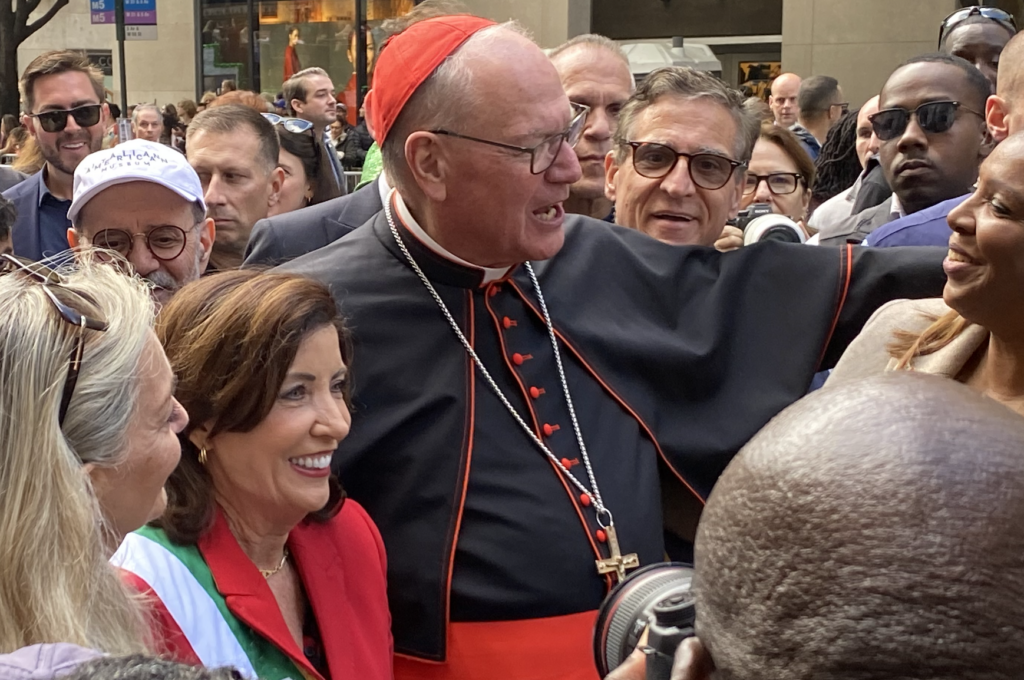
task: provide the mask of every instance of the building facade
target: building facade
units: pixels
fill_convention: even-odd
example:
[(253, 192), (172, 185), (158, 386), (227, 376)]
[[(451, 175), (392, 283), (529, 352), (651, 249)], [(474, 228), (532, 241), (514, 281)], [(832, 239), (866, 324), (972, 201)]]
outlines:
[[(621, 41), (667, 41), (674, 37), (709, 45), (722, 65), (721, 78), (751, 94), (763, 94), (770, 79), (780, 71), (793, 71), (803, 76), (826, 73), (839, 79), (850, 102), (856, 106), (877, 92), (891, 70), (907, 57), (934, 50), (939, 24), (953, 9), (970, 3), (959, 0), (635, 0), (463, 0), (472, 12), (500, 21), (514, 18), (527, 27), (543, 47), (552, 47), (574, 35), (594, 31)], [(285, 54), (291, 49), (301, 65), (324, 67), (352, 104), (356, 100), (355, 0), (156, 0), (157, 25), (152, 38), (125, 42), (128, 102), (174, 102), (217, 90), (224, 79), (235, 80), (241, 88), (277, 94), (285, 73)], [(119, 68), (114, 25), (91, 23), (90, 0), (71, 0), (68, 6), (19, 48), (19, 64), (22, 68), (39, 53), (57, 47), (84, 49), (104, 66), (113, 101), (119, 101)], [(410, 9), (417, 0), (365, 0), (367, 60), (371, 72), (376, 46), (382, 38), (381, 23)], [(1020, 12), (1021, 0), (990, 3)], [(299, 42), (289, 48), (290, 36), (297, 27)], [(45, 11), (51, 0), (45, 0), (37, 12)]]

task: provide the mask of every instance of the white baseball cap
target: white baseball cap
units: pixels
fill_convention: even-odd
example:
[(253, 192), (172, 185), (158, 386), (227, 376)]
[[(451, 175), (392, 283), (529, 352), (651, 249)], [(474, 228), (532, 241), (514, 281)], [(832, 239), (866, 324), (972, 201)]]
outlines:
[(147, 181), (166, 187), (190, 202), (198, 203), (206, 211), (201, 182), (197, 174), (180, 152), (167, 146), (146, 140), (136, 139), (90, 154), (79, 164), (74, 173), (72, 204), (68, 212), (68, 219), (74, 222), (77, 215), (85, 204), (98, 193), (111, 186), (134, 181)]

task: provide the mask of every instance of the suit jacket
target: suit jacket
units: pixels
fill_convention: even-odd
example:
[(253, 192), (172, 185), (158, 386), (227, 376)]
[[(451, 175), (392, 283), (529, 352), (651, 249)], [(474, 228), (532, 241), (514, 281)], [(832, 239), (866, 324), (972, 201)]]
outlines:
[(8, 166), (0, 165), (0, 193), (5, 192), (24, 181), (29, 176)]
[(350, 194), (296, 211), (258, 221), (254, 226), (246, 250), (243, 266), (274, 265), (280, 264), (328, 245), (365, 223), (383, 209), (377, 182), (373, 182)]
[(819, 234), (819, 245), (831, 245), (836, 246), (848, 243), (859, 243), (877, 228), (891, 221), (891, 200), (885, 200), (880, 204), (832, 224), (823, 226)]
[[(897, 361), (888, 350), (888, 346), (894, 339), (894, 334), (898, 331), (921, 333), (937, 319), (950, 311), (941, 298), (918, 300), (895, 300), (878, 309), (843, 355), (826, 383), (826, 387), (851, 380), (867, 377), (895, 369)], [(914, 358), (910, 367), (915, 371), (955, 378), (978, 349), (988, 340), (989, 332), (979, 325), (971, 324), (958, 336), (946, 346), (936, 352)]]
[(3, 197), (11, 201), (16, 209), (17, 217), (12, 232), (13, 251), (16, 255), (36, 261), (43, 259), (39, 220), (39, 204), (38, 200), (40, 185), (43, 181), (43, 173), (41, 170), (3, 193)]
[[(292, 636), (268, 583), (241, 548), (219, 508), (209, 529), (194, 546), (173, 545), (162, 530), (148, 527), (129, 535), (111, 560), (133, 588), (149, 596), (154, 633), (162, 653), (181, 662), (211, 666), (230, 665), (233, 646), (217, 635), (217, 613), (205, 606), (212, 595), (221, 600), (230, 615), (245, 625), (248, 639), (237, 640), (256, 670), (263, 663), (274, 663), (279, 668), (293, 663), (307, 679), (323, 680)], [(324, 524), (304, 520), (290, 532), (286, 543), (319, 630), (322, 652), (331, 678), (390, 679), (392, 668), (392, 642), (386, 596), (386, 557), (379, 533), (363, 509), (356, 503), (346, 499), (339, 514)], [(269, 653), (258, 651), (269, 643)]]
[(952, 232), (948, 222), (949, 213), (972, 195), (966, 195), (944, 201), (897, 220), (887, 223), (872, 233), (865, 241), (866, 245), (879, 247), (918, 246), (922, 245), (947, 246)]

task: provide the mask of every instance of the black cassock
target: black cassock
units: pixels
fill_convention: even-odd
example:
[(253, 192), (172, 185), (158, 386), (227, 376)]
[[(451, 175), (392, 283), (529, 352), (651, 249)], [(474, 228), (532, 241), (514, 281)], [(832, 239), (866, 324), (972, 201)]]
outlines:
[[(664, 560), (661, 487), (668, 483), (697, 511), (731, 457), (774, 415), (806, 393), (815, 371), (832, 365), (877, 307), (891, 299), (937, 296), (943, 287), (942, 249), (823, 248), (767, 242), (722, 255), (712, 248), (668, 246), (639, 233), (579, 216), (567, 217), (564, 248), (550, 261), (533, 263), (559, 340), (568, 383), (603, 500), (614, 516), (623, 553), (638, 553), (642, 565)], [(596, 572), (595, 561), (609, 552), (597, 539), (595, 513), (521, 429), (481, 377), (434, 300), (403, 257), (382, 213), (348, 236), (282, 267), (329, 282), (355, 337), (353, 424), (335, 459), (335, 468), (350, 496), (365, 506), (382, 531), (389, 558), (389, 595), (397, 653), (430, 660), (446, 659), (446, 629), (453, 622), (486, 622), (558, 617), (597, 609), (611, 583)], [(508, 280), (481, 286), (482, 273), (458, 265), (434, 253), (401, 225), (401, 236), (506, 396), (549, 446), (589, 486), (553, 358), (553, 352), (527, 271), (520, 265)], [(565, 639), (566, 648), (589, 650), (589, 640)]]

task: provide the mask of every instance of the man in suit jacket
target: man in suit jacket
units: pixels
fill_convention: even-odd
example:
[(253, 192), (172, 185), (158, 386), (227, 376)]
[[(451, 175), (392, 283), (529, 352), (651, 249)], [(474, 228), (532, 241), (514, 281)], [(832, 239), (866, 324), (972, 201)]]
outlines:
[(383, 201), (390, 189), (382, 174), (379, 179), (350, 194), (296, 211), (260, 220), (255, 225), (246, 248), (243, 266), (266, 265), (275, 265), (283, 263), (327, 245), (340, 238), (366, 222), (383, 209)]

